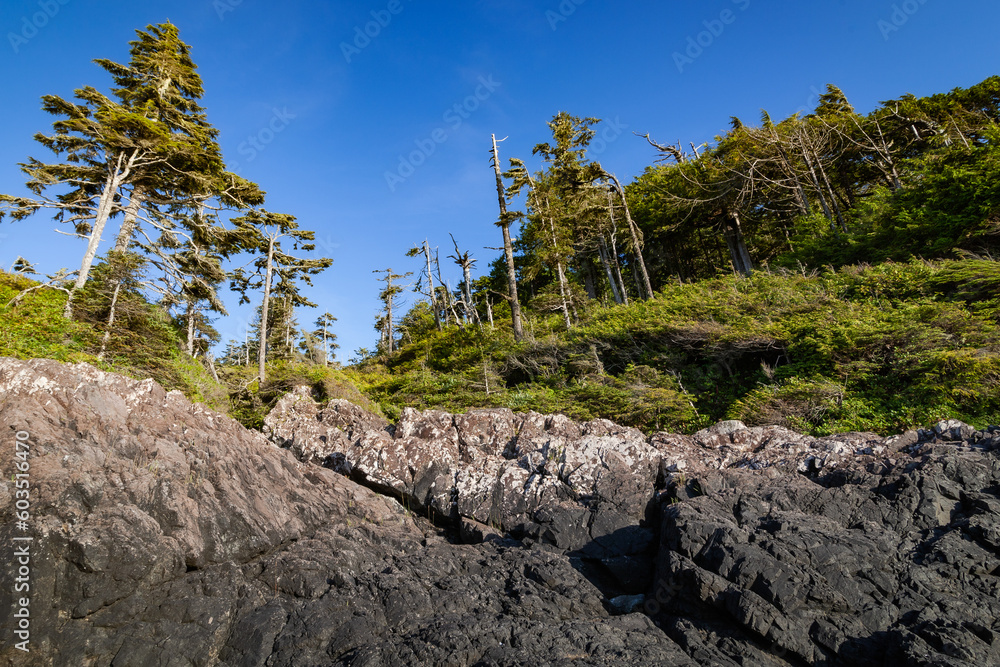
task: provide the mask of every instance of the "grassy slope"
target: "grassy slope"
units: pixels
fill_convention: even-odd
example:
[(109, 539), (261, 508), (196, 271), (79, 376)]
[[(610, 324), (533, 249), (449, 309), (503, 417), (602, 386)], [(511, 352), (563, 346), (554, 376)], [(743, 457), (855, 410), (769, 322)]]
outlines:
[(37, 283), (0, 272), (0, 355), (82, 361), (139, 378), (149, 377), (258, 428), (272, 403), (297, 384), (308, 384), (319, 399), (344, 398), (394, 418), (404, 405), (460, 411), (480, 405), (563, 413), (578, 419), (605, 417), (650, 431), (661, 429), (691, 431), (723, 418), (738, 418), (752, 424), (777, 423), (819, 434), (851, 429), (887, 433), (953, 416), (980, 426), (1000, 421), (1000, 263), (967, 260), (935, 263), (916, 262), (843, 269), (813, 276), (756, 274), (752, 279), (726, 278), (664, 288), (655, 300), (620, 307), (592, 307), (580, 325), (565, 333), (558, 316), (529, 318), (527, 340), (515, 345), (501, 320), (495, 328), (436, 331), (428, 318), (411, 323), (403, 348), (387, 362), (373, 361), (345, 370), (285, 362), (270, 363), (265, 387), (256, 386), (253, 367), (219, 367), (222, 385), (215, 383), (201, 363), (179, 352), (178, 337), (152, 305), (142, 333), (148, 345), (136, 345), (128, 332), (117, 337), (105, 363), (96, 361), (102, 328), (61, 318), (65, 295), (52, 289), (31, 291), (18, 306), (5, 306), (20, 291)]
[(165, 322), (165, 318), (154, 306), (146, 305), (153, 330), (143, 332), (147, 337), (139, 341), (114, 335), (104, 362), (97, 359), (103, 331), (85, 322), (65, 319), (62, 315), (66, 300), (65, 293), (51, 289), (40, 289), (27, 293), (18, 304), (9, 305), (15, 295), (39, 283), (22, 276), (0, 272), (0, 355), (21, 358), (50, 358), (68, 362), (86, 362), (104, 370), (142, 379), (150, 376), (168, 389), (179, 389), (193, 400), (204, 402), (214, 409), (225, 411), (228, 406), (227, 391), (213, 380), (202, 364), (179, 352), (176, 335)]
[(558, 316), (531, 321), (529, 340), (516, 346), (499, 323), (497, 331), (409, 331), (412, 338), (388, 363), (369, 362), (356, 371), (357, 381), (392, 414), (401, 404), (454, 410), (487, 405), (561, 412), (577, 418), (606, 417), (649, 430), (669, 428), (688, 432), (723, 418), (738, 418), (752, 424), (779, 423), (817, 434), (849, 430), (869, 430), (886, 433), (952, 416), (979, 425), (1000, 422), (1000, 264), (981, 260), (850, 267), (813, 276), (757, 274), (751, 279), (728, 278), (667, 287), (653, 301), (592, 310), (581, 325), (568, 332), (560, 331)]
[[(278, 398), (298, 384), (310, 385), (318, 398), (345, 398), (375, 411), (380, 410), (359, 392), (341, 370), (286, 362), (269, 363), (269, 379), (261, 390), (253, 380), (257, 368), (218, 368), (222, 384), (216, 382), (201, 362), (181, 352), (179, 333), (173, 330), (162, 311), (153, 305), (145, 304), (145, 317), (134, 316), (128, 321), (134, 328), (141, 319), (141, 330), (116, 329), (104, 361), (98, 361), (97, 356), (103, 334), (102, 327), (75, 320), (68, 320), (62, 317), (66, 294), (49, 288), (31, 291), (16, 305), (6, 306), (19, 292), (39, 284), (25, 277), (0, 271), (0, 355), (21, 358), (50, 358), (68, 362), (86, 362), (107, 371), (120, 373), (139, 379), (151, 377), (168, 389), (178, 389), (193, 400), (233, 416), (249, 426), (259, 428), (268, 410)], [(81, 293), (79, 300), (81, 308), (100, 297)]]

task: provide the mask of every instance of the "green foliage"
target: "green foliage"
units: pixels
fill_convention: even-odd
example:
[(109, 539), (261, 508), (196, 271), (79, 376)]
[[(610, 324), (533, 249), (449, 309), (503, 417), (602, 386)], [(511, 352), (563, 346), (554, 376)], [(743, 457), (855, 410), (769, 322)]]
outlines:
[(896, 191), (883, 186), (872, 189), (852, 212), (853, 223), (849, 233), (836, 233), (822, 227), (822, 216), (803, 217), (795, 220), (793, 242), (796, 250), (783, 256), (774, 263), (791, 268), (801, 264), (812, 266), (827, 264), (839, 265), (862, 262), (906, 261), (911, 257), (936, 258), (956, 257), (963, 254), (994, 255), (1000, 248), (1000, 130), (994, 129), (987, 132), (990, 143), (976, 147), (953, 146), (906, 161), (901, 167), (910, 175), (905, 186)]
[[(979, 425), (1000, 422), (1000, 264), (979, 259), (932, 263), (918, 261), (828, 270), (821, 274), (756, 272), (751, 278), (726, 277), (664, 287), (655, 299), (626, 306), (594, 307), (581, 325), (566, 333), (558, 315), (532, 316), (526, 322), (526, 340), (516, 345), (500, 320), (494, 329), (413, 327), (414, 337), (393, 356), (368, 361), (352, 370), (359, 386), (393, 417), (403, 405), (456, 411), (483, 406), (562, 413), (579, 420), (601, 417), (644, 429), (693, 431), (719, 419), (736, 418), (752, 424), (777, 423), (817, 435), (856, 429), (890, 433), (952, 416)], [(422, 310), (414, 319), (427, 320)]]
[(0, 355), (22, 359), (39, 358), (49, 358), (67, 362), (96, 362), (96, 357), (88, 352), (99, 344), (99, 334), (94, 329), (78, 322), (65, 319), (62, 315), (67, 297), (65, 293), (49, 288), (36, 289), (28, 293), (17, 304), (9, 304), (22, 291), (37, 287), (40, 283), (20, 275), (0, 271)]
[(340, 369), (328, 366), (283, 360), (278, 360), (267, 364), (267, 379), (261, 386), (256, 366), (224, 366), (219, 368), (220, 379), (231, 389), (228, 414), (248, 428), (260, 430), (263, 426), (265, 418), (280, 398), (299, 386), (308, 386), (314, 399), (321, 403), (334, 399), (345, 399), (377, 414), (384, 414), (380, 407), (360, 392), (351, 375)]
[[(73, 363), (86, 362), (107, 371), (120, 373), (138, 379), (152, 378), (169, 390), (178, 389), (194, 401), (206, 403), (211, 408), (223, 411), (227, 408), (227, 390), (213, 380), (202, 363), (180, 352), (180, 338), (167, 313), (130, 289), (122, 289), (119, 297), (122, 302), (118, 322), (109, 341), (108, 352), (103, 362), (97, 359), (106, 323), (109, 301), (106, 277), (109, 270), (106, 264), (95, 266), (92, 281), (76, 297), (75, 320), (62, 317), (67, 294), (51, 288), (39, 288), (40, 283), (15, 274), (0, 272), (0, 355), (24, 359), (47, 358)], [(31, 288), (38, 288), (24, 294), (18, 304), (6, 305), (19, 294)]]

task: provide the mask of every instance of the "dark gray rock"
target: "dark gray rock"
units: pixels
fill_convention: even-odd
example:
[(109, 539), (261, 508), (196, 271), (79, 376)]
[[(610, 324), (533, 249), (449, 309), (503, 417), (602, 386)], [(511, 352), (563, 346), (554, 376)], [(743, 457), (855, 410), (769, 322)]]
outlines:
[[(397, 503), (326, 469), (300, 460), (262, 437), (149, 381), (138, 382), (81, 365), (0, 359), (0, 423), (7, 425), (7, 444), (0, 452), (0, 541), (13, 544), (15, 487), (7, 473), (15, 468), (13, 434), (22, 429), (30, 434), (31, 528), (30, 653), (22, 653), (10, 641), (17, 620), (8, 612), (0, 616), (0, 662), (19, 665), (209, 666), (396, 665), (519, 665), (696, 664), (642, 613), (612, 615), (602, 594), (568, 556), (501, 538), (482, 525), (479, 545), (452, 545), (433, 525)], [(414, 443), (426, 421), (397, 438), (380, 422), (346, 404), (325, 417), (351, 437), (353, 429)], [(460, 430), (462, 447), (495, 447), (503, 435), (465, 419)], [(13, 572), (6, 566), (0, 585), (0, 609), (13, 609)]]
[[(460, 416), (408, 411), (396, 426), (341, 401), (320, 408), (300, 392), (269, 420), (271, 441), (152, 383), (130, 380), (81, 365), (0, 359), (0, 423), (31, 434), (31, 653), (13, 648), (14, 616), (0, 616), (0, 660), (19, 665), (255, 665), (273, 667), (297, 665), (1000, 665), (1000, 429), (979, 430), (953, 421), (886, 440), (868, 433), (811, 438), (782, 429), (725, 424), (690, 437), (663, 433), (650, 438), (601, 420), (578, 425), (562, 417), (483, 410)], [(15, 525), (14, 447), (0, 448), (0, 541), (24, 535)], [(0, 580), (0, 608), (13, 609), (12, 569)], [(425, 518), (427, 512), (455, 528), (444, 532)]]
[(266, 419), (266, 431), (275, 443), (294, 452), (300, 460), (324, 464), (379, 492), (391, 494), (415, 511), (462, 530), (470, 541), (485, 539), (466, 530), (469, 525), (491, 526), (493, 530), (607, 563), (603, 573), (625, 592), (637, 589), (637, 576), (619, 566), (624, 556), (644, 561), (640, 571), (649, 574), (656, 529), (647, 514), (660, 481), (662, 452), (638, 431), (600, 419), (580, 425), (561, 415), (516, 414), (506, 409), (475, 410), (463, 415), (405, 409), (399, 422), (392, 426), (339, 400), (321, 408), (312, 401), (305, 387), (284, 397)]
[[(996, 444), (974, 449), (966, 443), (913, 458), (900, 454), (894, 463), (857, 465), (812, 478), (777, 471), (769, 475), (742, 470), (724, 470), (689, 483), (713, 490), (703, 495), (684, 493), (683, 501), (666, 506), (654, 584), (645, 609), (693, 658), (724, 664), (751, 656), (762, 665), (780, 661), (833, 665), (973, 665), (1000, 664), (1000, 458)], [(949, 434), (949, 443), (976, 436), (970, 426), (949, 423), (934, 435)]]

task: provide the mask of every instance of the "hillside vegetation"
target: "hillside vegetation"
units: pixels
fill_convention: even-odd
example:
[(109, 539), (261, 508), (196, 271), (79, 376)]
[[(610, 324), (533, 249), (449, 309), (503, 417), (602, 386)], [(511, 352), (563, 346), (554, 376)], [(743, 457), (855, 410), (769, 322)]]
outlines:
[(400, 349), (390, 358), (368, 359), (353, 373), (360, 385), (391, 414), (403, 405), (459, 411), (475, 405), (563, 413), (578, 419), (602, 417), (645, 429), (695, 430), (720, 419), (740, 419), (750, 424), (781, 424), (815, 434), (860, 430), (888, 433), (950, 417), (981, 425), (1000, 422), (1000, 263), (978, 260), (855, 265), (808, 275), (758, 272), (748, 278), (730, 276), (663, 288), (651, 301), (592, 309), (578, 328), (563, 332), (559, 316), (530, 317), (526, 340), (516, 345), (505, 327), (450, 328), (438, 333), (428, 312), (412, 313)]
[[(710, 141), (662, 144), (646, 134), (652, 164), (634, 166), (638, 177), (624, 185), (595, 158), (600, 119), (559, 111), (529, 156), (503, 155), (492, 137), (492, 163), (479, 177), (497, 188), (496, 208), (478, 217), (503, 235), (503, 253), (473, 280), (477, 258), (452, 235), (444, 271), (441, 248), (419, 234), (403, 268), (388, 256), (379, 274), (378, 342), (345, 370), (336, 363), (336, 312), (300, 319), (314, 304), (304, 292), (334, 259), (318, 256), (315, 231), (300, 226), (294, 214), (265, 209), (265, 190), (228, 169), (215, 128), (200, 105), (204, 85), (178, 27), (168, 22), (137, 31), (127, 65), (98, 59), (109, 93), (87, 84), (67, 98), (43, 95), (43, 108), (54, 116), (51, 133), (34, 135), (52, 161), (30, 157), (20, 164), (27, 194), (0, 194), (0, 216), (20, 225), (33, 216), (50, 215), (87, 243), (77, 270), (61, 269), (44, 286), (30, 280), (37, 258), (16, 257), (10, 274), (0, 274), (0, 354), (92, 363), (180, 391), (257, 429), (280, 395), (303, 383), (320, 399), (345, 398), (391, 417), (407, 406), (461, 411), (478, 405), (563, 413), (578, 419), (604, 417), (646, 430), (692, 431), (726, 417), (754, 424), (780, 424), (817, 434), (858, 429), (887, 433), (953, 416), (980, 426), (1000, 422), (998, 310), (1000, 235), (1000, 76), (925, 98), (905, 94), (860, 113), (840, 88), (829, 84), (812, 112), (774, 120), (765, 110), (756, 125), (732, 116), (729, 130)], [(256, 308), (244, 339), (223, 342), (213, 323), (228, 313), (221, 294), (227, 287)], [(403, 295), (410, 289), (420, 295), (406, 312)]]
[[(85, 362), (107, 371), (119, 373), (138, 379), (152, 378), (168, 389), (180, 390), (191, 400), (204, 403), (214, 410), (229, 414), (249, 427), (260, 428), (267, 413), (276, 401), (295, 386), (310, 386), (316, 399), (345, 398), (376, 412), (381, 411), (354, 387), (341, 369), (307, 362), (303, 359), (276, 359), (268, 364), (269, 375), (263, 386), (258, 382), (255, 367), (218, 365), (218, 382), (211, 374), (212, 362), (202, 353), (196, 358), (184, 352), (184, 325), (159, 305), (148, 302), (140, 292), (120, 291), (118, 314), (107, 341), (104, 358), (99, 357), (107, 325), (109, 303), (99, 269), (89, 288), (76, 295), (73, 318), (63, 317), (66, 295), (57, 289), (39, 288), (40, 283), (22, 275), (0, 271), (0, 355), (23, 359), (48, 358), (72, 363)], [(10, 303), (22, 292), (22, 297), (15, 303)]]

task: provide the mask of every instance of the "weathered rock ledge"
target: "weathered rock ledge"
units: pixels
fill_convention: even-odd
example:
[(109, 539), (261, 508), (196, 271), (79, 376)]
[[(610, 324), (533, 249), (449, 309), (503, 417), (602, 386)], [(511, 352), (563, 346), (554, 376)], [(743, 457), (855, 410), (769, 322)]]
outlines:
[[(889, 439), (863, 433), (814, 439), (777, 428), (751, 429), (729, 422), (692, 436), (642, 434), (602, 420), (579, 425), (561, 417), (493, 410), (460, 415), (407, 411), (395, 426), (342, 401), (319, 407), (301, 392), (288, 396), (268, 419), (269, 440), (148, 381), (138, 382), (81, 365), (0, 359), (0, 421), (9, 433), (0, 451), (0, 540), (31, 534), (31, 653), (14, 649), (15, 617), (0, 617), (0, 660), (17, 665), (798, 665), (1000, 665), (1000, 430), (977, 431), (956, 421)], [(31, 519), (27, 534), (15, 525), (14, 436), (19, 430), (30, 434)], [(13, 565), (0, 583), (0, 608), (14, 609)]]

